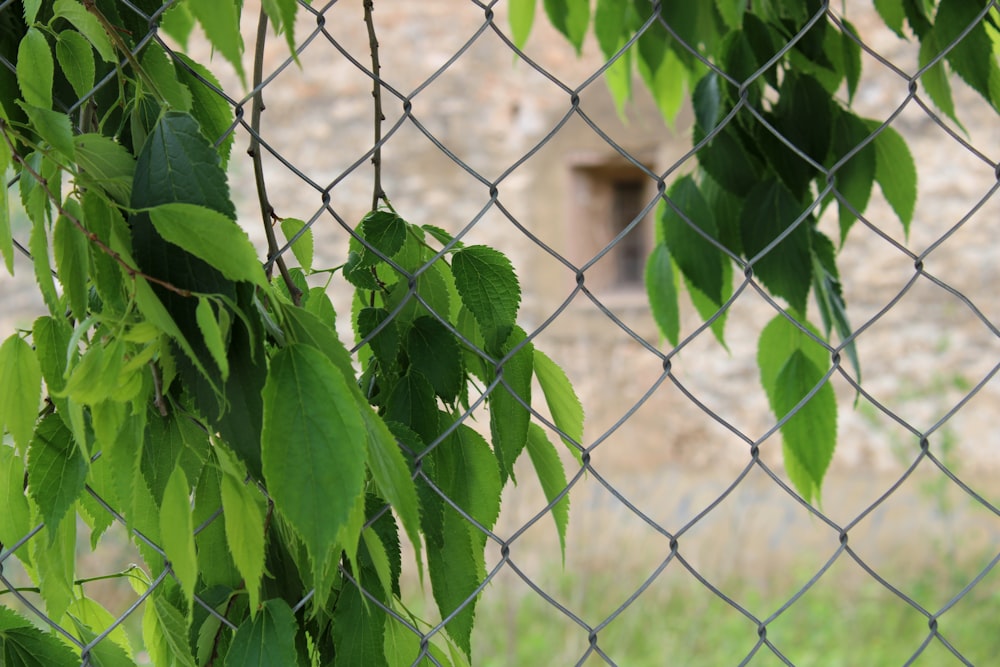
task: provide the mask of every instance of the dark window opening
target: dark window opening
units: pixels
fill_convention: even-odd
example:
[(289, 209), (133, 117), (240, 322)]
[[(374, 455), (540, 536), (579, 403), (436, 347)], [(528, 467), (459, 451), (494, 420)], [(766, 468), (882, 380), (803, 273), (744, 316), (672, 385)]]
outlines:
[[(614, 260), (615, 282), (618, 286), (628, 287), (641, 286), (644, 279), (644, 269), (649, 250), (643, 227), (641, 223), (618, 241), (611, 254)], [(645, 185), (641, 180), (619, 180), (612, 183), (611, 223), (615, 237), (631, 224), (642, 212), (647, 202), (644, 197)]]

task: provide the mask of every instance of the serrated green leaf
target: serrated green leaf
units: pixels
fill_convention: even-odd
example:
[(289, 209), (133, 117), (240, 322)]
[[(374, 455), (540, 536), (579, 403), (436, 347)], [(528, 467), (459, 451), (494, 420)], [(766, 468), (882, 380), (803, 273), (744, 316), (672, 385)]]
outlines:
[[(877, 161), (875, 145), (869, 143), (856, 153), (835, 172), (835, 188), (851, 206), (860, 213), (866, 209), (876, 174)], [(870, 133), (865, 122), (853, 114), (840, 110), (834, 117), (831, 156), (834, 161), (838, 161), (867, 139)], [(843, 202), (838, 202), (840, 234), (840, 244), (845, 241), (847, 234), (857, 218)]]
[(218, 455), (224, 472), (221, 482), (221, 495), (226, 535), (233, 560), (241, 575), (248, 594), (251, 614), (255, 614), (260, 605), (260, 591), (265, 561), (265, 518), (259, 503), (260, 495), (250, 489), (244, 481), (245, 474), (224, 449), (218, 449)]
[[(845, 340), (853, 334), (848, 318), (836, 264), (836, 252), (832, 241), (822, 233), (814, 232), (812, 246), (814, 261), (814, 288), (817, 304), (823, 321), (824, 329), (828, 338), (832, 328), (836, 330), (841, 340)], [(861, 378), (861, 370), (856, 345), (853, 341), (844, 347), (855, 371), (856, 379), (860, 384)]]
[[(753, 264), (754, 273), (774, 295), (785, 298), (793, 309), (804, 312), (811, 281), (811, 266), (808, 221), (801, 221), (799, 225)], [(762, 181), (750, 191), (746, 199), (741, 216), (743, 246), (748, 257), (754, 258), (789, 228), (803, 212), (800, 204), (788, 189), (774, 177)]]
[[(551, 503), (566, 489), (567, 481), (564, 468), (556, 450), (541, 427), (534, 423), (530, 425), (527, 443), (528, 452), (547, 500)], [(563, 562), (565, 565), (566, 545), (566, 532), (568, 527), (570, 503), (568, 494), (555, 502), (550, 511), (556, 526), (559, 537)]]
[(384, 418), (389, 422), (397, 422), (406, 426), (419, 435), (424, 442), (432, 443), (439, 435), (435, 393), (432, 385), (420, 372), (410, 369), (392, 388), (386, 400)]
[(71, 160), (75, 159), (75, 150), (71, 122), (67, 114), (18, 101), (18, 104), (27, 116), (32, 128), (41, 138), (66, 157)]
[[(216, 517), (195, 536), (199, 568), (199, 575), (206, 586), (220, 586), (229, 589), (237, 589), (242, 577), (233, 560), (231, 549), (226, 533), (224, 517)], [(206, 466), (198, 481), (195, 491), (195, 501), (193, 515), (193, 524), (200, 526), (213, 517), (222, 506), (222, 497), (221, 493), (223, 474), (220, 467), (212, 464)]]
[[(24, 467), (22, 459), (11, 446), (0, 445), (0, 503), (5, 509), (0, 515), (0, 542), (8, 549), (31, 531), (31, 512), (24, 486)], [(18, 552), (18, 557), (27, 556), (29, 550), (23, 549)]]
[(206, 36), (215, 49), (233, 66), (240, 79), (245, 82), (245, 75), (242, 64), (243, 42), (239, 29), (239, 4), (234, 0), (218, 0), (214, 2), (194, 2), (186, 4), (188, 8), (202, 26)]
[(168, 658), (172, 664), (182, 667), (196, 667), (190, 648), (189, 638), (191, 615), (184, 610), (179, 609), (164, 595), (157, 590), (151, 597), (152, 603), (152, 609), (146, 611), (144, 615), (152, 615), (155, 620), (155, 630), (158, 637), (166, 651), (164, 657)]
[(287, 603), (280, 599), (271, 599), (264, 602), (260, 612), (255, 617), (244, 620), (237, 629), (224, 663), (224, 667), (269, 667), (277, 665), (298, 665), (298, 660), (295, 644), (298, 628), (293, 614)]
[[(506, 482), (507, 478), (515, 479), (514, 464), (526, 445), (531, 415), (527, 407), (531, 405), (531, 380), (533, 372), (533, 345), (529, 342), (521, 347), (503, 366), (497, 375), (502, 375), (502, 380), (489, 395), (490, 417), (490, 430), (496, 457), (500, 468), (502, 480)], [(525, 331), (515, 326), (501, 351), (505, 356), (526, 339)]]
[(678, 345), (680, 318), (677, 287), (675, 283), (674, 268), (669, 250), (664, 243), (657, 243), (648, 259), (645, 274), (645, 284), (652, 314), (662, 335), (673, 345)]
[[(758, 341), (757, 361), (761, 377), (761, 382), (769, 401), (773, 406), (778, 374), (794, 351), (801, 350), (816, 368), (827, 368), (830, 362), (828, 351), (782, 315), (778, 315), (769, 322), (762, 331)], [(803, 326), (818, 338), (822, 339), (821, 333), (806, 321)]]
[[(920, 77), (920, 82), (938, 108), (955, 121), (958, 126), (963, 127), (958, 119), (952, 96), (950, 83), (944, 60), (940, 60), (926, 70)], [(932, 32), (924, 37), (920, 42), (919, 59), (919, 65), (923, 67), (929, 64), (941, 51), (941, 47), (937, 44), (936, 34)]]
[(341, 591), (333, 615), (333, 641), (336, 648), (334, 667), (352, 667), (361, 665), (375, 667), (389, 667), (384, 650), (384, 612), (367, 601), (354, 583), (347, 582)]
[(905, 38), (903, 31), (903, 24), (905, 17), (902, 0), (874, 0), (874, 4), (877, 11), (887, 26), (901, 38)]
[(474, 316), (480, 327), (488, 346), (494, 348), (502, 344), (507, 338), (514, 325), (521, 298), (520, 287), (512, 265), (507, 257), (495, 249), (485, 246), (468, 246), (452, 255), (452, 271), (455, 281), (455, 285), (464, 305)]
[(296, 44), (294, 35), (295, 19), (298, 4), (297, 0), (264, 0), (262, 4), (269, 18), (272, 22), (276, 33), (285, 35), (288, 47), (294, 58), (296, 53)]
[(781, 427), (785, 459), (793, 459), (806, 474), (805, 480), (793, 475), (794, 467), (789, 467), (788, 471), (793, 482), (806, 501), (818, 500), (823, 479), (832, 457), (836, 442), (837, 420), (836, 400), (831, 385), (825, 384), (802, 406), (798, 405), (823, 378), (823, 371), (813, 363), (802, 350), (795, 350), (781, 369), (776, 379), (774, 410), (779, 419), (789, 414), (794, 409), (798, 411)]
[(307, 310), (290, 306), (284, 309), (286, 331), (293, 341), (311, 346), (323, 353), (334, 365), (340, 372), (349, 386), (354, 382), (355, 373), (350, 354), (336, 335), (335, 321), (331, 319), (328, 323)]
[(74, 441), (70, 432), (56, 414), (50, 414), (39, 422), (28, 450), (28, 493), (37, 506), (48, 528), (50, 541), (55, 539), (58, 525), (84, 490), (88, 469), (88, 461)]
[(9, 336), (0, 347), (0, 424), (5, 425), (19, 451), (23, 453), (27, 450), (38, 414), (41, 397), (41, 369), (34, 350), (17, 334)]
[(51, 540), (35, 539), (30, 542), (31, 556), (39, 576), (38, 584), (48, 617), (61, 619), (74, 597), (73, 588), (74, 584), (75, 556), (77, 522), (75, 513), (66, 513), (57, 526), (49, 527)]
[[(89, 242), (82, 231), (77, 228), (67, 217), (60, 215), (56, 221), (53, 232), (53, 243), (55, 259), (60, 281), (74, 315), (78, 320), (83, 320), (86, 316), (89, 304), (88, 294), (89, 262), (90, 264)], [(82, 211), (75, 200), (68, 200), (64, 207), (79, 221), (82, 217)]]
[[(64, 628), (68, 628), (71, 622), (89, 628), (108, 628), (115, 626), (116, 618), (103, 606), (96, 600), (85, 597), (79, 597), (71, 603), (61, 624)], [(133, 652), (124, 627), (120, 623), (107, 635), (106, 639), (114, 643), (131, 658)], [(79, 632), (79, 625), (76, 625), (78, 630), (75, 634), (78, 639), (83, 639), (83, 633)]]
[(150, 81), (156, 88), (156, 92), (166, 104), (168, 108), (178, 111), (190, 112), (192, 104), (192, 95), (188, 87), (179, 81), (173, 64), (165, 51), (155, 42), (151, 42), (143, 51), (140, 64)]
[(659, 222), (662, 228), (663, 237), (672, 257), (688, 280), (718, 306), (722, 306), (723, 278), (723, 264), (726, 260), (719, 249), (691, 225), (695, 225), (712, 239), (718, 238), (718, 230), (711, 210), (690, 176), (683, 176), (667, 191), (672, 203), (660, 207)]
[(532, 28), (537, 0), (511, 0), (508, 11), (508, 19), (510, 24), (512, 41), (517, 49), (522, 49), (526, 43)]
[(187, 8), (186, 3), (179, 2), (172, 5), (162, 16), (160, 23), (160, 29), (172, 38), (186, 50), (188, 46), (189, 37), (196, 23), (195, 19)]
[(421, 545), (419, 526), (419, 503), (409, 469), (395, 438), (383, 421), (366, 405), (357, 408), (365, 424), (367, 435), (367, 459), (369, 468), (379, 493), (392, 505), (414, 547), (418, 566), (422, 574)]
[[(908, 236), (909, 228), (912, 218), (918, 193), (917, 184), (917, 174), (914, 161), (903, 137), (891, 127), (887, 126), (876, 136), (874, 142), (876, 157), (876, 178), (883, 193), (902, 223), (904, 232)], [(875, 130), (881, 125), (876, 121), (868, 121), (869, 128)]]
[(6, 606), (0, 606), (0, 655), (3, 659), (5, 667), (50, 667), (54, 665), (70, 665), (79, 662), (80, 658), (76, 655), (53, 633), (44, 632)]
[(75, 0), (56, 0), (53, 6), (53, 16), (67, 19), (93, 46), (104, 61), (110, 63), (117, 62), (115, 50), (107, 34), (96, 17), (87, 11), (81, 3)]
[(52, 94), (54, 71), (54, 61), (51, 49), (44, 34), (36, 28), (30, 26), (18, 45), (16, 76), (25, 103), (30, 106), (49, 110), (52, 106)]
[[(291, 248), (292, 252), (304, 271), (309, 272), (312, 270), (313, 255), (314, 250), (313, 233), (310, 227), (292, 244)], [(296, 218), (284, 218), (281, 222), (281, 228), (285, 238), (289, 241), (301, 230), (305, 227), (304, 221)]]
[(544, 8), (553, 26), (566, 37), (575, 48), (579, 54), (582, 50), (582, 44), (588, 28), (590, 17), (590, 0), (544, 0)]
[(563, 435), (562, 439), (571, 453), (580, 461), (580, 448), (583, 444), (584, 422), (585, 417), (583, 407), (563, 369), (538, 348), (533, 348), (533, 371), (541, 388), (554, 423)]
[(683, 62), (671, 46), (673, 38), (663, 31), (654, 27), (645, 31), (639, 38), (638, 49), (637, 68), (667, 124), (672, 125), (684, 101), (684, 88), (687, 71)]
[(422, 316), (415, 319), (407, 332), (405, 348), (411, 367), (420, 372), (429, 380), (436, 394), (446, 402), (454, 401), (462, 387), (463, 373), (460, 348), (454, 334), (438, 320), (429, 316)]
[[(32, 219), (32, 227), (29, 237), (29, 250), (31, 254), (35, 278), (44, 302), (50, 313), (56, 314), (63, 310), (55, 285), (52, 269), (49, 262), (49, 242), (44, 213), (42, 217)], [(33, 179), (22, 179), (22, 182)]]
[(743, 15), (747, 8), (747, 3), (743, 0), (715, 0), (716, 7), (720, 15), (723, 19), (727, 27), (732, 30), (739, 30), (742, 26)]
[(855, 27), (845, 19), (843, 19), (844, 31), (840, 35), (841, 48), (848, 94), (848, 104), (852, 103), (859, 84), (862, 68), (861, 47), (856, 39), (859, 34)]
[(161, 504), (159, 524), (162, 547), (189, 606), (193, 604), (193, 595), (198, 576), (198, 564), (193, 531), (192, 511), (190, 500), (191, 488), (182, 468), (176, 467), (171, 475), (165, 487)]
[(294, 343), (276, 353), (272, 359), (263, 393), (264, 413), (262, 440), (263, 471), (269, 493), (277, 509), (303, 541), (312, 561), (314, 580), (319, 581), (329, 546), (336, 541), (341, 527), (348, 519), (357, 497), (362, 493), (365, 475), (365, 427), (343, 375), (325, 355), (310, 346)]
[(223, 96), (217, 93), (224, 88), (216, 76), (210, 70), (181, 53), (173, 53), (177, 79), (190, 91), (192, 98), (190, 113), (197, 121), (205, 138), (216, 148), (220, 158), (220, 165), (224, 170), (228, 164), (234, 139), (231, 127), (234, 123), (234, 112)]
[(372, 332), (388, 318), (390, 312), (383, 308), (363, 308), (358, 312), (357, 319), (358, 336), (360, 340), (369, 339), (368, 343), (374, 356), (385, 369), (392, 369), (399, 363), (397, 358), (401, 347), (399, 328), (395, 320), (388, 321), (372, 336)]
[[(429, 572), (435, 600), (443, 618), (463, 607), (445, 627), (449, 635), (468, 657), (471, 653), (470, 637), (475, 615), (475, 599), (473, 593), (485, 575), (483, 551), (486, 535), (446, 504), (441, 510), (440, 542), (431, 538), (427, 544)], [(499, 513), (502, 483), (496, 459), (481, 434), (463, 424), (432, 452), (434, 481), (442, 493), (486, 529), (492, 528)], [(436, 503), (443, 503), (438, 496)]]
[(386, 257), (392, 257), (402, 248), (406, 237), (407, 223), (395, 213), (380, 210), (370, 212), (364, 217), (359, 226), (358, 232), (364, 240), (364, 245), (362, 261), (365, 265), (371, 266), (383, 260), (370, 249), (376, 250)]
[(97, 187), (106, 193), (116, 202), (123, 205), (129, 202), (135, 170), (135, 160), (123, 146), (107, 137), (93, 133), (74, 136), (76, 160), (82, 170), (76, 177), (90, 188)]
[(938, 6), (933, 29), (933, 34), (938, 44), (946, 47), (968, 28), (973, 25), (945, 56), (955, 73), (993, 105), (1000, 112), (1000, 59), (994, 54), (992, 41), (986, 30), (985, 22), (977, 18), (984, 9), (980, 3), (963, 0), (941, 0)]
[[(196, 319), (203, 336), (205, 344), (219, 368), (222, 380), (226, 380), (229, 374), (229, 365), (226, 353), (226, 345), (222, 330), (216, 317), (211, 298), (199, 297), (196, 309)], [(220, 308), (220, 314), (227, 312), (224, 308)]]
[(232, 280), (244, 280), (266, 288), (267, 281), (255, 251), (245, 231), (229, 218), (222, 214), (204, 206), (184, 203), (169, 203), (148, 209), (149, 216), (157, 232), (165, 239), (218, 269), (223, 275)]
[(92, 90), (94, 84), (96, 69), (92, 46), (78, 31), (66, 30), (59, 33), (56, 43), (56, 57), (63, 73), (77, 95), (80, 99)]
[(96, 667), (132, 667), (136, 663), (118, 643), (107, 641), (96, 641), (98, 634), (74, 617), (73, 624), (83, 643), (88, 645), (94, 643), (88, 654), (87, 664)]

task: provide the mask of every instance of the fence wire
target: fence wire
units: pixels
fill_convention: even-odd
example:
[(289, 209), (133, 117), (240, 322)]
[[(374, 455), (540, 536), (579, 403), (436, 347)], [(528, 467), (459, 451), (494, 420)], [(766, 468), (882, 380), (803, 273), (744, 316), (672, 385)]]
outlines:
[[(633, 153), (589, 109), (585, 99), (588, 93), (603, 86), (603, 75), (612, 62), (600, 63), (580, 79), (564, 80), (530, 49), (520, 50), (512, 42), (503, 3), (451, 0), (444, 12), (476, 12), (479, 19), (466, 40), (437, 67), (413, 86), (402, 87), (388, 67), (376, 76), (365, 53), (345, 43), (338, 34), (363, 30), (361, 3), (300, 1), (298, 58), (310, 66), (326, 61), (337, 76), (367, 82), (356, 95), (365, 102), (356, 108), (359, 114), (370, 119), (370, 85), (380, 84), (384, 109), (392, 110), (381, 137), (362, 152), (338, 158), (347, 165), (333, 173), (313, 167), (316, 152), (337, 153), (337, 137), (329, 132), (322, 148), (300, 145), (300, 155), (283, 146), (276, 132), (284, 126), (303, 127), (323, 121), (310, 117), (269, 117), (266, 112), (260, 120), (251, 113), (253, 99), (293, 99), (302, 92), (288, 89), (288, 73), (299, 71), (292, 57), (274, 58), (266, 70), (255, 73), (254, 88), (242, 98), (201, 79), (206, 89), (221, 97), (233, 109), (231, 132), (268, 158), (265, 184), (272, 193), (286, 187), (297, 187), (295, 198), (302, 217), (318, 233), (323, 229), (343, 247), (354, 223), (360, 191), (351, 184), (369, 181), (372, 161), (382, 147), (391, 148), (397, 135), (416, 131), (438, 152), (481, 187), (481, 198), (467, 205), (479, 207), (456, 225), (459, 239), (498, 232), (484, 229), (498, 220), (504, 224), (504, 235), (516, 230), (521, 238), (507, 243), (531, 248), (575, 278), (575, 285), (528, 331), (528, 340), (536, 340), (565, 317), (569, 308), (587, 304), (638, 347), (642, 365), (659, 369), (647, 388), (631, 404), (621, 405), (621, 416), (582, 443), (580, 465), (571, 464), (565, 494), (572, 499), (587, 485), (599, 485), (617, 505), (625, 521), (637, 521), (661, 551), (639, 583), (618, 581), (629, 589), (614, 592), (622, 602), (597, 618), (538, 580), (532, 563), (535, 556), (524, 550), (525, 535), (550, 514), (552, 503), (531, 510), (518, 526), (487, 530), (470, 516), (468, 509), (446, 496), (417, 465), (417, 481), (443, 496), (453, 509), (488, 538), (488, 574), (478, 589), (486, 599), (497, 592), (491, 583), (518, 581), (547, 606), (550, 617), (570, 627), (584, 647), (573, 660), (577, 664), (629, 664), (604, 640), (619, 621), (670, 573), (682, 572), (728, 610), (745, 619), (746, 652), (738, 664), (824, 664), (822, 657), (804, 658), (804, 663), (796, 663), (796, 653), (772, 631), (779, 620), (797, 615), (797, 608), (822, 579), (837, 577), (845, 562), (856, 564), (883, 591), (924, 620), (922, 635), (901, 662), (922, 665), (931, 647), (942, 648), (960, 664), (973, 664), (941, 620), (986, 581), (1000, 560), (998, 489), (977, 490), (977, 483), (965, 480), (940, 446), (940, 436), (961, 411), (986, 410), (985, 428), (996, 430), (994, 405), (972, 404), (983, 395), (1000, 367), (995, 345), (1000, 339), (993, 302), (997, 284), (974, 282), (963, 287), (951, 284), (956, 280), (930, 270), (932, 255), (961, 235), (983, 209), (995, 204), (1000, 170), (996, 143), (974, 145), (972, 135), (945, 119), (921, 96), (920, 81), (998, 2), (985, 2), (977, 19), (949, 45), (941, 45), (940, 55), (918, 70), (893, 61), (875, 46), (846, 28), (839, 12), (825, 1), (801, 30), (744, 82), (707, 60), (704, 65), (745, 94), (726, 116), (702, 141), (668, 164), (652, 168), (646, 156)], [(906, 114), (918, 114), (940, 131), (942, 150), (959, 150), (979, 169), (992, 173), (993, 185), (976, 196), (964, 196), (962, 215), (945, 223), (945, 229), (917, 252), (888, 231), (889, 220), (852, 211), (873, 241), (888, 249), (911, 267), (891, 298), (864, 321), (858, 321), (851, 336), (834, 345), (814, 337), (831, 355), (822, 385), (842, 380), (852, 391), (856, 402), (867, 406), (875, 421), (895, 423), (914, 446), (903, 468), (874, 500), (844, 519), (838, 509), (807, 504), (790, 486), (781, 469), (768, 462), (762, 452), (778, 445), (780, 426), (795, 412), (755, 435), (703, 395), (705, 383), (729, 383), (726, 377), (702, 378), (696, 383), (677, 371), (688, 360), (680, 354), (706, 355), (702, 342), (712, 337), (710, 325), (749, 300), (764, 301), (774, 313), (788, 314), (754, 276), (754, 267), (831, 193), (842, 203), (848, 199), (837, 189), (836, 169), (864, 147), (859, 145), (831, 170), (820, 164), (771, 124), (744, 92), (818, 22), (846, 34), (885, 72), (883, 86), (900, 97), (883, 108), (880, 121), (868, 141), (898, 124)], [(737, 276), (731, 297), (712, 319), (694, 329), (676, 347), (668, 348), (624, 315), (608, 294), (588, 283), (602, 261), (632, 234), (639, 234), (641, 223), (665, 197), (666, 188), (673, 177), (691, 170), (696, 153), (738, 118), (752, 117), (812, 169), (826, 176), (824, 190), (783, 234), (749, 260), (736, 255), (708, 236), (732, 260)], [(962, 388), (960, 399), (925, 427), (895, 409), (843, 362), (847, 346), (884, 321), (907, 296), (930, 284), (950, 295), (953, 310), (971, 318), (986, 339), (984, 358), (977, 359), (986, 371)], [(503, 191), (525, 166), (560, 137), (571, 123), (582, 123), (601, 138), (609, 152), (646, 177), (656, 190), (641, 212), (581, 263), (518, 213), (519, 206), (503, 201)], [(830, 549), (779, 606), (764, 609), (727, 593), (728, 584), (707, 572), (684, 549), (689, 537), (703, 527), (722, 504), (748, 486), (751, 476), (762, 475), (802, 512), (811, 517), (812, 529), (823, 534)], [(936, 470), (936, 476), (980, 509), (980, 528), (986, 535), (987, 561), (962, 572), (967, 577), (954, 585), (944, 603), (927, 605), (894, 575), (865, 556), (864, 533), (858, 527), (891, 500), (917, 471)], [(500, 40), (518, 67), (529, 68), (561, 97), (564, 112), (494, 177), (450, 146), (454, 137), (442, 136), (447, 125), (434, 115), (446, 113), (427, 101), (427, 91), (477, 55), (474, 52), (486, 40)], [(668, 524), (641, 489), (621, 488), (596, 455), (614, 446), (623, 429), (647, 403), (671, 387), (686, 398), (689, 410), (704, 417), (724, 434), (730, 445), (742, 447), (741, 464), (731, 472), (723, 466), (709, 472), (717, 485), (711, 496), (692, 509), (688, 519)], [(5, 599), (15, 599), (39, 623), (62, 636), (80, 655), (80, 665), (93, 665), (92, 649), (130, 620), (157, 587), (174, 575), (161, 547), (137, 532), (135, 538), (164, 557), (165, 568), (126, 608), (89, 641), (45, 614), (36, 595), (24, 588), (12, 573), (20, 554), (32, 540), (41, 540), (42, 524), (0, 551), (0, 582), (6, 587)], [(414, 656), (414, 665), (425, 659), (437, 664), (425, 643), (441, 631), (450, 616), (424, 629), (387, 607), (345, 571), (347, 580), (359, 585), (370, 603), (387, 613), (421, 640), (422, 655)], [(158, 43), (169, 55), (175, 52), (158, 31), (157, 22), (171, 2), (147, 16), (127, 0), (118, 2), (119, 11), (140, 13), (150, 27), (134, 53), (138, 57), (149, 44)], [(595, 526), (593, 534), (570, 534), (570, 563), (575, 543), (615, 540)], [(88, 486), (88, 494), (120, 526), (127, 527), (126, 518)], [(678, 647), (666, 641), (651, 664), (677, 664)], [(398, 2), (376, 3), (378, 21), (406, 13)], [(220, 623), (234, 631), (235, 625), (209, 601), (195, 597), (206, 613), (215, 616)], [(647, 30), (667, 30), (681, 38), (658, 16), (649, 20), (619, 57)], [(569, 439), (542, 413), (529, 406), (535, 419), (563, 439)], [(268, 268), (289, 252), (296, 236), (267, 257)], [(62, 100), (67, 110), (80, 107), (96, 94), (103, 83), (79, 100)], [(648, 617), (649, 632), (655, 634), (670, 618)], [(0, 2), (0, 14), (21, 12), (20, 2)], [(623, 541), (612, 546), (622, 560), (635, 547)], [(267, 192), (260, 193), (266, 224), (272, 223)], [(994, 586), (984, 597), (1000, 610), (1000, 594)], [(394, 51), (414, 46), (383, 41), (380, 49)], [(219, 520), (221, 508), (196, 529), (196, 534)], [(507, 632), (498, 622), (479, 631), (500, 634)], [(599, 402), (621, 404), (621, 397), (598, 395)], [(26, 239), (15, 239), (21, 254), (28, 255)], [(710, 635), (714, 620), (706, 618), (699, 625)], [(558, 551), (540, 555), (543, 560), (558, 562)], [(410, 452), (418, 463), (438, 442), (423, 452)], [(588, 505), (576, 503), (573, 512), (587, 513)], [(736, 577), (754, 578), (754, 571), (737, 572)], [(475, 87), (489, 83), (468, 82), (471, 99)], [(556, 664), (539, 654), (536, 664)], [(989, 249), (989, 262), (996, 263), (996, 248)], [(985, 627), (982, 632), (996, 634), (1000, 626)], [(996, 222), (977, 220), (976, 224), (993, 225), (995, 238)], [(934, 323), (947, 336), (947, 323)], [(774, 552), (797, 546), (773, 545)], [(694, 47), (687, 47), (694, 57), (703, 58)], [(14, 71), (13, 63), (2, 61), (0, 65)], [(602, 350), (589, 350), (595, 361)], [(949, 550), (961, 549), (961, 544), (948, 544)], [(478, 403), (465, 416), (471, 418)]]

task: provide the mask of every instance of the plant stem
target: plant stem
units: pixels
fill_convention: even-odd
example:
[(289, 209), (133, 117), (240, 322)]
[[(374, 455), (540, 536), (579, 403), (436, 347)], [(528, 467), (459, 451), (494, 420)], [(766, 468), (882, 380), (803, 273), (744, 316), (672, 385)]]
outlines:
[(365, 21), (367, 28), (372, 61), (373, 84), (374, 148), (372, 160), (374, 174), (372, 205), (372, 210), (376, 210), (380, 200), (387, 202), (387, 198), (381, 184), (381, 125), (385, 118), (382, 109), (380, 73), (380, 66), (378, 53), (379, 47), (373, 20), (374, 0), (364, 0)]
[(282, 256), (278, 254), (278, 246), (273, 227), (279, 219), (268, 199), (263, 169), (259, 135), (261, 113), (264, 109), (263, 96), (260, 88), (263, 77), (263, 58), (266, 41), (268, 16), (262, 7), (259, 15), (255, 46), (253, 78), (254, 93), (251, 108), (251, 138), (248, 153), (252, 159), (257, 193), (265, 233), (268, 245), (268, 258), (276, 264), (295, 305), (300, 305), (302, 292), (294, 283)]

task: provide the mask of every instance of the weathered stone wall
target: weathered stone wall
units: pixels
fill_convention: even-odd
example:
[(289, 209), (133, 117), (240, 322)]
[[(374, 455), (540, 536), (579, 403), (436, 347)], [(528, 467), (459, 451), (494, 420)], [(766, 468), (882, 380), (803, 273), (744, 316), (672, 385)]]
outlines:
[[(384, 92), (387, 140), (383, 149), (383, 185), (398, 212), (413, 223), (432, 223), (457, 233), (476, 221), (465, 241), (496, 245), (509, 254), (519, 272), (524, 292), (523, 322), (529, 331), (542, 323), (573, 293), (575, 273), (524, 237), (499, 206), (553, 250), (580, 264), (578, 237), (595, 221), (575, 218), (572, 168), (582, 160), (612, 159), (615, 151), (571, 109), (570, 93), (515, 57), (472, 2), (381, 0), (376, 10), (383, 80), (412, 104), (411, 118), (403, 118), (403, 102), (389, 90)], [(337, 266), (344, 260), (347, 235), (336, 217), (353, 226), (370, 206), (372, 169), (365, 157), (372, 144), (371, 80), (326, 40), (329, 34), (350, 56), (367, 65), (369, 56), (360, 3), (337, 3), (326, 13), (325, 31), (312, 39), (297, 66), (284, 68), (266, 88), (263, 135), (268, 144), (316, 184), (307, 184), (276, 159), (266, 159), (268, 190), (278, 215), (316, 219), (317, 266)], [(920, 430), (932, 426), (999, 362), (1000, 341), (958, 298), (920, 277), (910, 291), (858, 339), (866, 390)], [(585, 296), (578, 293), (569, 306), (536, 340), (570, 373), (588, 413), (587, 444), (603, 435), (662, 378), (661, 362), (614, 324)], [(992, 168), (951, 139), (911, 99), (892, 125), (906, 136), (920, 171), (920, 195), (909, 239), (882, 198), (874, 196), (868, 215), (873, 226), (919, 255), (965, 216), (997, 183)], [(772, 424), (755, 368), (756, 335), (774, 311), (750, 288), (730, 310), (726, 351), (705, 332), (673, 360), (673, 375), (694, 397), (751, 438), (760, 437)], [(595, 458), (625, 470), (650, 470), (668, 462), (698, 465), (746, 462), (747, 445), (704, 413), (668, 379), (599, 448)], [(994, 197), (924, 261), (924, 269), (968, 295), (994, 327), (1000, 319), (996, 239), (1000, 198)], [(689, 115), (683, 111), (672, 130), (665, 125), (640, 84), (624, 118), (618, 116), (599, 77), (581, 92), (580, 110), (621, 146), (663, 172), (689, 149)], [(877, 314), (914, 275), (913, 261), (859, 223), (839, 255), (845, 292), (855, 327)], [(851, 387), (835, 376), (842, 407), (836, 466), (893, 468), (917, 451), (914, 436), (862, 400), (854, 408)], [(1000, 437), (991, 424), (1000, 388), (994, 381), (936, 433), (934, 443), (954, 443), (965, 461), (996, 462)], [(580, 59), (540, 14), (526, 54), (574, 90), (599, 67), (597, 45), (588, 42)], [(907, 83), (866, 54), (865, 74), (854, 105), (866, 116), (884, 119), (907, 97)], [(994, 111), (967, 88), (956, 85), (956, 104), (972, 144), (995, 161), (1000, 128)], [(866, 3), (851, 2), (847, 13), (871, 47), (909, 73), (916, 69), (916, 50), (881, 27)], [(594, 295), (639, 336), (660, 345), (643, 294), (597, 290)], [(19, 260), (17, 281), (3, 277), (5, 327), (31, 322), (26, 313), (38, 308), (27, 262)], [(249, 161), (242, 156), (247, 137), (241, 132), (231, 169), (242, 222), (262, 241)], [(348, 289), (335, 277), (332, 288), (347, 337)], [(266, 50), (272, 69), (287, 55), (283, 40), (271, 39)], [(685, 308), (682, 338), (701, 324), (691, 308)], [(304, 13), (297, 30), (301, 40), (312, 33), (316, 20)], [(477, 178), (424, 135), (422, 127), (475, 173)], [(778, 463), (776, 439), (764, 446), (768, 462)], [(499, 3), (495, 25), (506, 31), (505, 4)], [(220, 74), (233, 91), (241, 87), (220, 63)], [(328, 190), (334, 216), (321, 209), (322, 190)], [(467, 49), (436, 78), (429, 78), (467, 45)], [(498, 204), (490, 204), (490, 184), (496, 184)], [(245, 33), (252, 46), (251, 20)]]

